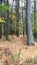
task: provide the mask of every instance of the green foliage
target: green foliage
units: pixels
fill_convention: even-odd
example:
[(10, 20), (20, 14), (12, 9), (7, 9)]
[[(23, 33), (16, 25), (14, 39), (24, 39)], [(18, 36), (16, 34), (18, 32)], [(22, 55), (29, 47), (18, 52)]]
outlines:
[(16, 29), (19, 30), (19, 22), (16, 22)]
[(10, 65), (19, 65), (19, 63), (23, 61), (24, 63), (25, 59), (24, 61), (25, 58), (21, 52), (21, 49), (19, 49), (18, 54), (13, 54), (11, 55), (13, 62), (14, 63)]
[(16, 21), (13, 21), (12, 24), (12, 30), (16, 31)]
[[(23, 65), (33, 65), (37, 65), (37, 57), (36, 55), (33, 59), (32, 57), (27, 59), (25, 58), (21, 52), (21, 50), (20, 48), (18, 54), (12, 54), (11, 58), (12, 57), (13, 64), (10, 65), (22, 65), (24, 64), (22, 63), (26, 63)], [(21, 64), (20, 64), (20, 63), (21, 63)]]
[(2, 4), (0, 4), (0, 12), (4, 12), (4, 10), (9, 10), (11, 8), (9, 6)]
[(13, 10), (12, 15), (16, 15), (16, 11), (14, 11)]
[(0, 19), (0, 23), (5, 23), (5, 22), (1, 17)]
[(34, 39), (37, 43), (37, 38), (35, 38)]

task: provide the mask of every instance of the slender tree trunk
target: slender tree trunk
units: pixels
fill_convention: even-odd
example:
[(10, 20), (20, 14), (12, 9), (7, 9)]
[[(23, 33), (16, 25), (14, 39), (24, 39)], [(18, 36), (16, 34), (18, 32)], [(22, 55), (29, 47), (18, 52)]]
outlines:
[[(22, 16), (23, 28), (23, 38), (24, 36), (24, 26), (23, 15), (23, 4), (22, 6)], [(23, 0), (22, 1), (23, 3)]]
[(34, 38), (37, 37), (36, 26), (37, 22), (36, 24), (36, 0), (34, 0)]
[[(7, 15), (6, 17), (6, 12), (4, 8), (4, 21), (5, 19), (4, 28), (4, 37), (6, 34), (6, 19)], [(7, 2), (3, 1), (4, 5), (6, 5), (6, 3)]]
[(34, 40), (33, 35), (31, 22), (31, 0), (26, 0), (26, 24), (27, 36), (27, 44), (30, 45), (34, 44)]
[(23, 6), (22, 8), (22, 16), (23, 28), (23, 38), (24, 36), (24, 25), (23, 14)]
[(18, 38), (19, 35), (19, 0), (16, 0), (16, 23), (17, 21), (16, 26), (16, 34)]
[[(0, 40), (2, 37), (2, 23), (0, 23)], [(0, 0), (0, 4), (2, 4), (2, 0)], [(3, 16), (1, 15), (0, 15), (1, 18)]]
[[(23, 38), (25, 34), (25, 18), (23, 21), (23, 16), (25, 16), (23, 12), (23, 7), (22, 10), (22, 14), (23, 26)], [(24, 11), (26, 7), (25, 6), (25, 0), (23, 1), (24, 3)]]
[(10, 35), (12, 35), (13, 34), (12, 25), (13, 20), (12, 19), (13, 8), (14, 0), (12, 2), (11, 13), (11, 17), (10, 28)]
[(2, 23), (0, 23), (0, 40), (2, 37)]
[[(9, 10), (7, 10), (7, 15), (6, 13), (7, 17), (5, 27), (6, 31), (5, 29), (5, 32), (6, 39), (8, 39), (9, 33)], [(9, 1), (7, 0), (7, 6), (9, 6)]]
[(34, 0), (34, 32), (36, 29), (36, 1)]
[(23, 7), (22, 9), (22, 16), (23, 28), (23, 38), (24, 36), (24, 26), (23, 15)]

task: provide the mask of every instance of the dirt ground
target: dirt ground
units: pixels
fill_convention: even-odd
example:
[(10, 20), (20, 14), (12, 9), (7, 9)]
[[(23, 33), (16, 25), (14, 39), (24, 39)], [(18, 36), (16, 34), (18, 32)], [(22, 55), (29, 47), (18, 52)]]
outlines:
[(1, 49), (8, 48), (13, 52), (11, 53), (13, 53), (17, 54), (19, 51), (20, 48), (22, 53), (25, 57), (26, 58), (28, 58), (37, 56), (37, 43), (35, 43), (35, 46), (29, 46), (25, 45), (26, 41), (26, 37), (21, 36), (21, 35), (18, 37), (17, 37), (15, 35), (11, 36), (12, 40), (10, 41), (6, 41), (3, 36), (2, 39), (0, 41), (0, 49), (3, 48)]

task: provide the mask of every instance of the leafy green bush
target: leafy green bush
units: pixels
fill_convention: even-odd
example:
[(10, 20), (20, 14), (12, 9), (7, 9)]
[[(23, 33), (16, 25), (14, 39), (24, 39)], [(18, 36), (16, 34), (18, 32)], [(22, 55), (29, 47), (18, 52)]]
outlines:
[(9, 10), (11, 8), (9, 6), (2, 4), (0, 4), (0, 12), (4, 12), (4, 10)]
[(0, 19), (0, 23), (5, 23), (5, 22), (1, 17)]

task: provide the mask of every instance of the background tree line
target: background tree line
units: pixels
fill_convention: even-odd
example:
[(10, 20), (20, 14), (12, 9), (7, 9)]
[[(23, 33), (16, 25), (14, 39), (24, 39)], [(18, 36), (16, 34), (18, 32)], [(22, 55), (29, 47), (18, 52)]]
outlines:
[[(37, 14), (37, 8), (36, 7), (37, 7), (37, 5), (36, 5), (37, 3), (36, 3), (37, 1), (34, 0), (34, 1), (31, 1), (31, 0), (12, 0), (12, 4), (10, 4), (9, 0), (0, 0), (0, 40), (2, 37), (3, 34), (6, 37), (7, 41), (9, 39), (9, 35), (16, 34), (18, 38), (19, 35), (22, 35), (25, 36), (25, 35), (27, 36), (27, 44), (30, 44), (31, 45), (31, 44), (34, 44), (34, 38), (37, 38), (37, 15), (36, 15)], [(31, 7), (31, 5), (33, 6)], [(31, 2), (33, 2), (31, 3)], [(32, 4), (32, 3), (34, 3)]]

